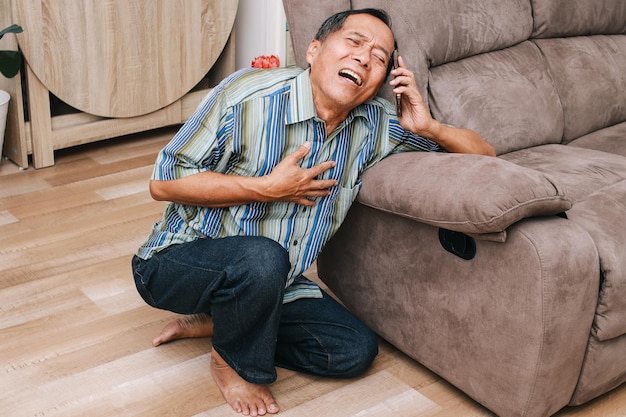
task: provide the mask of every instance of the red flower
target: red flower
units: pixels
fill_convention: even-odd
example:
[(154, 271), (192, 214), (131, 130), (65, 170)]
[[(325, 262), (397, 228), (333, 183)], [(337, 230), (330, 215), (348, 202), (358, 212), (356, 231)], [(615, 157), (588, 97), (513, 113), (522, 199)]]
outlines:
[(280, 61), (277, 55), (261, 55), (254, 58), (251, 64), (252, 68), (276, 68), (280, 66)]

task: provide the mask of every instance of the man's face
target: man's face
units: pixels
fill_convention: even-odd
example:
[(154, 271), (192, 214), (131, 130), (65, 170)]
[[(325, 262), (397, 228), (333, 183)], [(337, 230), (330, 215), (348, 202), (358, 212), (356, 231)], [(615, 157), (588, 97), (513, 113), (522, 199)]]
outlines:
[(373, 16), (366, 14), (356, 14), (348, 16), (342, 28), (328, 36), (324, 41), (312, 40), (307, 53), (307, 61), (311, 67), (311, 79), (316, 105), (321, 101), (327, 106), (331, 104), (343, 108), (351, 109), (368, 100), (373, 98), (385, 82), (387, 67), (394, 48), (394, 39), (391, 31), (384, 22)]

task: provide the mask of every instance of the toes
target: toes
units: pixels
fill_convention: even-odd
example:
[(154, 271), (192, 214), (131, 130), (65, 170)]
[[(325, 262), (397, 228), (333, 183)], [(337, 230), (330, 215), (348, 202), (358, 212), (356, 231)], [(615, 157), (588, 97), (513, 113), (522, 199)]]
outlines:
[(153, 347), (156, 347), (163, 343), (164, 343), (164, 338), (162, 333), (159, 333), (158, 335), (153, 338), (152, 343)]
[(280, 409), (278, 405), (277, 404), (272, 402), (268, 405), (267, 410), (270, 414), (274, 414), (278, 413)]
[(231, 406), (235, 412), (240, 413), (245, 415), (244, 409), (243, 408), (240, 402), (236, 401), (238, 402), (234, 402)]
[(264, 416), (266, 413), (265, 405), (263, 404), (258, 406), (257, 406), (256, 410), (256, 414), (254, 414), (252, 415)]

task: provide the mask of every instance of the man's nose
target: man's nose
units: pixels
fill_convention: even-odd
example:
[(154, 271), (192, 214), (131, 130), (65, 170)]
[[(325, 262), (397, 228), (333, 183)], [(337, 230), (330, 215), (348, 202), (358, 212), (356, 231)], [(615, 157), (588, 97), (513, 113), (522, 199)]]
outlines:
[(371, 61), (370, 52), (366, 49), (368, 48), (359, 48), (358, 50), (353, 53), (353, 59), (358, 62), (363, 66), (367, 68), (368, 66), (369, 68), (370, 59)]

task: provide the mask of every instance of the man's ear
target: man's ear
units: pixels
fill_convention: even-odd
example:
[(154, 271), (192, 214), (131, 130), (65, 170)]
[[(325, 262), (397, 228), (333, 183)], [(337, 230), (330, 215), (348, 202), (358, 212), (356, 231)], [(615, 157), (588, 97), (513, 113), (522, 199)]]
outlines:
[(310, 66), (312, 62), (315, 58), (319, 50), (320, 45), (321, 43), (319, 40), (313, 39), (310, 43), (307, 50), (306, 55), (306, 61)]

